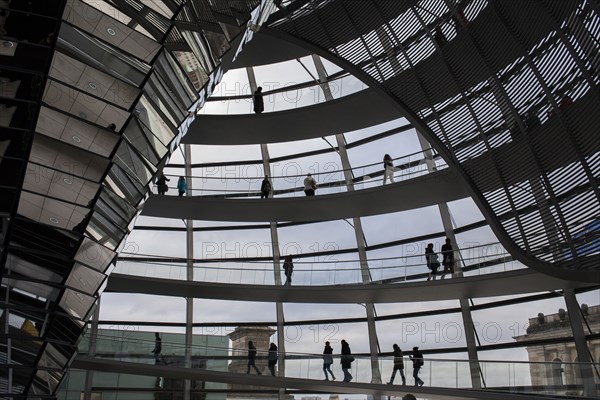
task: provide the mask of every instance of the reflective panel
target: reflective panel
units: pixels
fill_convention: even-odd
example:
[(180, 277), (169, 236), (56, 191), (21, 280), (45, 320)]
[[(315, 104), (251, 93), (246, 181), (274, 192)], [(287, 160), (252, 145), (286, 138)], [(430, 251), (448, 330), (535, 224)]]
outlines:
[(42, 107), (40, 111), (36, 132), (38, 132), (60, 140), (71, 145), (85, 149), (104, 157), (108, 157), (113, 152), (119, 137), (110, 129), (91, 124), (80, 119), (46, 107)]

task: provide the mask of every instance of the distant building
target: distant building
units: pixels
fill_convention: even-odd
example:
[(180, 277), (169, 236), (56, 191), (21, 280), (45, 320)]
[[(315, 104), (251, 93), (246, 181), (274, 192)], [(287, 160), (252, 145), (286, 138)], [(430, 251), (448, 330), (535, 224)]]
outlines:
[[(248, 341), (252, 340), (257, 350), (256, 366), (263, 374), (268, 373), (266, 357), (271, 340), (269, 339), (276, 331), (268, 327), (238, 327), (228, 335), (231, 340), (232, 355), (234, 358), (228, 367), (229, 372), (245, 374), (247, 371), (247, 363)], [(269, 400), (278, 399), (278, 393), (273, 388), (236, 384), (232, 384), (227, 398), (238, 399)], [(254, 374), (256, 373), (253, 369), (250, 373)]]
[[(582, 385), (581, 375), (576, 365), (570, 364), (578, 361), (577, 354), (574, 342), (564, 342), (527, 346), (529, 362), (541, 364), (530, 364), (531, 382), (533, 386), (568, 386), (562, 394), (580, 394), (574, 385)], [(572, 336), (572, 330), (568, 315), (564, 309), (560, 309), (556, 314), (546, 315), (539, 313), (537, 317), (530, 318), (526, 334), (514, 338), (519, 342), (529, 340), (537, 340), (559, 338)], [(589, 307), (584, 303), (581, 310), (585, 319), (584, 330), (587, 334), (600, 332), (600, 305)], [(600, 339), (588, 340), (588, 346), (594, 361), (598, 362), (600, 358)], [(598, 380), (596, 372), (594, 377)]]
[(208, 76), (192, 52), (174, 52), (178, 60), (184, 67), (185, 71), (190, 79), (196, 90), (200, 90), (200, 89), (208, 79)]

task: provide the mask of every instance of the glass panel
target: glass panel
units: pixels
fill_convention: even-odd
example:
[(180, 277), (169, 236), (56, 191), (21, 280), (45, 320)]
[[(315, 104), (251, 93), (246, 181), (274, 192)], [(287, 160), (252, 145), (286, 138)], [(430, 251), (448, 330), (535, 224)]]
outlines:
[(142, 194), (144, 190), (143, 186), (136, 180), (134, 180), (130, 177), (117, 165), (113, 164), (105, 182), (106, 185), (115, 193), (131, 204), (136, 204), (141, 200), (143, 196)]
[[(128, 125), (124, 134), (130, 144), (137, 150), (147, 159), (154, 165), (159, 165), (160, 160), (154, 150), (147, 141), (146, 136), (142, 132), (135, 119), (132, 119)], [(162, 146), (161, 142), (155, 141), (161, 146)], [(166, 151), (164, 147), (162, 148)]]
[(99, 184), (75, 176), (64, 172), (58, 171), (36, 164), (29, 163), (22, 189), (42, 195), (52, 197), (83, 206), (87, 205), (96, 195), (100, 186)]
[(70, 273), (69, 277), (66, 282), (67, 286), (81, 292), (83, 292), (89, 295), (95, 295), (98, 289), (103, 282), (106, 276), (103, 274), (79, 264), (76, 263)]
[(92, 216), (86, 232), (88, 234), (95, 240), (101, 243), (112, 250), (116, 249), (126, 233), (126, 232), (115, 225), (108, 219), (98, 212), (95, 212)]
[(75, 260), (84, 264), (101, 272), (105, 271), (116, 254), (111, 250), (95, 242), (84, 235), (83, 241), (78, 250), (74, 258)]
[(118, 214), (119, 218), (123, 220), (124, 224), (123, 227), (125, 228), (134, 217), (138, 210), (130, 204), (126, 202), (106, 188), (105, 187), (101, 194), (100, 198), (102, 201), (104, 208), (104, 205), (111, 210), (112, 213)]
[[(191, 81), (195, 90), (194, 89), (194, 93), (200, 90), (208, 80), (208, 74), (202, 67), (192, 52), (173, 52), (184, 71), (186, 72), (188, 77)], [(175, 71), (178, 69), (174, 67)]]
[(138, 89), (111, 76), (94, 68), (72, 58), (60, 52), (55, 52), (50, 72), (51, 77), (77, 89), (83, 92), (88, 93), (127, 110), (138, 96)]
[(106, 190), (101, 195), (100, 199), (97, 201), (96, 206), (97, 210), (101, 212), (105, 217), (110, 219), (113, 223), (121, 228), (121, 229), (126, 230), (129, 222), (129, 220), (126, 220), (122, 217), (115, 211), (105, 202), (104, 197)]
[(127, 141), (122, 141), (121, 145), (118, 150), (114, 161), (125, 171), (138, 179), (142, 186), (146, 186), (150, 181), (156, 172), (156, 168), (147, 160), (144, 159), (139, 156)]
[(74, 316), (79, 319), (84, 319), (94, 302), (96, 298), (71, 290), (73, 289), (66, 288), (64, 292), (63, 296), (60, 301), (59, 305), (64, 311)]
[(136, 106), (135, 112), (142, 125), (150, 129), (150, 130), (166, 147), (175, 136), (175, 126), (167, 124), (160, 113), (156, 110), (154, 106), (144, 94), (140, 100), (140, 101)]
[(160, 48), (160, 45), (151, 39), (136, 31), (96, 9), (80, 1), (68, 2), (63, 15), (64, 20), (102, 40), (107, 43), (124, 52), (128, 52), (138, 58), (149, 63)]
[[(72, 115), (91, 122), (100, 126), (107, 127), (112, 124), (116, 125), (116, 130), (120, 130), (130, 114), (127, 111), (107, 103), (99, 99), (73, 89), (56, 81), (49, 80), (46, 86), (44, 94), (43, 101), (50, 106), (56, 109), (63, 110)], [(77, 138), (72, 139), (77, 143)]]
[(166, 90), (157, 74), (153, 74), (150, 78), (144, 89), (146, 96), (153, 101), (153, 103), (158, 105), (163, 115), (167, 117), (173, 126), (177, 126), (180, 124), (177, 122), (182, 120), (186, 114), (184, 111), (188, 108), (177, 104), (176, 103), (170, 93)]
[(27, 192), (22, 192), (19, 204), (18, 213), (21, 215), (44, 224), (65, 229), (72, 229), (82, 221), (84, 220), (88, 211), (85, 207), (76, 206), (72, 204), (53, 199)]
[(185, 110), (197, 98), (197, 92), (191, 84), (189, 80), (179, 64), (174, 59), (170, 53), (163, 52), (156, 62), (156, 69), (162, 79), (170, 89), (174, 91), (173, 95), (177, 97), (178, 102), (182, 104)]
[(148, 65), (125, 55), (117, 51), (90, 35), (67, 24), (61, 24), (60, 36), (57, 45), (64, 53), (71, 55), (75, 58), (84, 61), (85, 63), (116, 77), (137, 87), (141, 85), (150, 69)]
[(35, 131), (69, 144), (88, 150), (104, 157), (108, 157), (114, 150), (119, 138), (112, 130), (103, 128), (80, 119), (46, 107), (41, 107)]

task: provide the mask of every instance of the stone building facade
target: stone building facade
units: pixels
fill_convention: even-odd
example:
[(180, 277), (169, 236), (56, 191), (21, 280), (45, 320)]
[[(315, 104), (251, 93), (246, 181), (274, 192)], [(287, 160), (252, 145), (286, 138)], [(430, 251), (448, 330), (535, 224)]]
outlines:
[[(231, 347), (234, 358), (228, 368), (229, 372), (246, 374), (247, 370), (248, 341), (252, 340), (257, 350), (256, 367), (264, 374), (269, 374), (266, 357), (268, 353), (268, 349), (271, 341), (270, 338), (276, 331), (268, 327), (238, 327), (228, 335), (232, 343)], [(278, 399), (278, 394), (273, 392), (274, 388), (235, 384), (231, 384), (229, 390), (228, 398), (261, 400), (264, 399)], [(250, 374), (257, 373), (253, 369)]]
[[(535, 363), (530, 365), (531, 385), (542, 387), (565, 387), (564, 394), (579, 394), (579, 390), (575, 387), (582, 385), (581, 375), (576, 362), (578, 361), (575, 343), (571, 342), (553, 343), (527, 346), (529, 362)], [(559, 309), (557, 314), (546, 315), (540, 313), (535, 317), (529, 319), (529, 325), (525, 334), (514, 338), (518, 341), (552, 339), (572, 336), (572, 331), (568, 314), (564, 309)], [(589, 307), (583, 303), (581, 309), (585, 320), (583, 328), (586, 334), (596, 334), (600, 332), (600, 305)], [(600, 359), (600, 339), (588, 340), (588, 346), (593, 360), (597, 363)], [(600, 380), (598, 367), (593, 372), (598, 384)]]

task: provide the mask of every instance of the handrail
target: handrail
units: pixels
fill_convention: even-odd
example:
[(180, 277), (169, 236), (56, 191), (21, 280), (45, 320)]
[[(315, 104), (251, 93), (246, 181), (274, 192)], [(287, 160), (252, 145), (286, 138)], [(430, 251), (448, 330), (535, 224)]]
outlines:
[[(259, 189), (226, 189), (190, 188), (186, 189), (191, 192), (217, 192), (222, 194), (216, 194), (206, 195), (202, 197), (214, 197), (218, 198), (259, 196), (261, 194)], [(426, 159), (424, 158), (417, 160), (408, 162), (400, 165), (394, 166), (394, 172), (409, 169), (407, 173), (397, 174), (393, 175), (396, 180), (403, 181), (425, 174), (432, 173), (425, 167), (412, 171), (410, 169), (423, 165)], [(351, 180), (355, 184), (371, 183), (375, 185), (384, 180), (384, 170), (379, 170), (371, 173), (355, 177)], [(207, 180), (211, 179), (223, 182), (235, 181), (236, 183), (243, 182), (250, 184), (260, 181), (264, 177), (217, 177), (187, 176), (187, 178), (194, 178)], [(317, 182), (319, 188), (326, 189), (346, 187), (347, 182), (344, 178), (333, 182)], [(276, 189), (271, 192), (273, 196), (280, 194), (301, 192), (305, 189), (303, 185), (282, 189)], [(294, 178), (296, 182), (307, 175), (295, 175), (270, 177), (271, 181), (278, 179), (289, 179)], [(336, 175), (347, 170), (340, 170), (311, 173), (312, 176), (327, 175)], [(442, 170), (448, 168), (448, 164), (444, 163), (436, 165), (436, 170)], [(173, 178), (186, 175), (164, 174)], [(441, 160), (437, 155), (431, 159), (436, 161)], [(362, 168), (366, 168), (366, 166), (350, 168), (349, 170)], [(176, 186), (168, 186), (169, 189), (176, 189)], [(376, 165), (381, 163), (369, 164)]]
[[(178, 177), (182, 176), (187, 179), (192, 178), (200, 179), (243, 180), (263, 180), (264, 175), (252, 177), (218, 177), (191, 175), (169, 174), (163, 174), (168, 177)], [(380, 165), (384, 162), (383, 161), (379, 161), (373, 163), (330, 171), (310, 173), (315, 176), (331, 174), (348, 171)], [(391, 159), (395, 161), (411, 157), (417, 155), (435, 151), (431, 147), (423, 150), (415, 152)], [(269, 179), (280, 179), (304, 177), (307, 175), (305, 174), (298, 174), (294, 175), (283, 175), (279, 176), (275, 175), (269, 175)], [(434, 153), (430, 160), (436, 160), (441, 159), (441, 155)], [(419, 161), (427, 159), (425, 157), (418, 159)], [(402, 165), (394, 166), (399, 167)]]
[[(370, 281), (365, 283), (360, 279), (361, 271), (358, 260), (330, 260), (298, 262), (299, 266), (294, 267), (294, 283), (303, 286), (384, 284), (408, 282), (428, 278), (429, 270), (424, 254), (416, 254), (403, 257), (388, 257), (368, 260)], [(273, 261), (248, 261), (234, 260), (230, 263), (225, 259), (215, 261), (194, 263), (191, 267), (195, 274), (194, 282), (236, 283), (241, 284), (275, 285)], [(475, 250), (497, 245), (493, 243), (486, 245), (454, 250), (458, 253), (453, 266), (454, 273), (450, 273), (450, 278), (460, 276), (459, 271), (467, 275), (499, 272), (498, 265), (502, 271), (512, 271), (523, 268), (513, 257), (504, 250), (495, 249), (494, 253), (470, 256), (462, 256)], [(152, 277), (163, 279), (183, 280), (187, 269), (184, 261), (167, 262), (142, 260), (137, 262), (134, 257), (124, 260), (120, 260), (114, 272), (129, 276)], [(436, 273), (441, 277), (445, 277), (444, 268), (443, 263)]]
[[(296, 261), (294, 258), (294, 264), (322, 264), (346, 262), (361, 262), (361, 259), (336, 260)], [(225, 262), (232, 263), (255, 263), (259, 264), (266, 263), (271, 263), (274, 261), (260, 261), (252, 260), (244, 261), (234, 260), (230, 261), (226, 260), (220, 260), (216, 261), (204, 261), (194, 262), (194, 264), (208, 264)], [(416, 254), (397, 257), (399, 256), (389, 257), (370, 258), (366, 261), (382, 261), (420, 257), (424, 257), (424, 254)], [(492, 242), (469, 247), (452, 249), (456, 252), (462, 252), (498, 245), (502, 245), (498, 242)], [(170, 258), (172, 257), (123, 251), (119, 254), (125, 254), (136, 255), (142, 257)], [(181, 258), (181, 263), (187, 263), (188, 259)], [(135, 257), (124, 260), (135, 262)], [(293, 257), (300, 257), (300, 255), (296, 255)], [(505, 252), (501, 254), (509, 254)]]
[[(247, 355), (234, 355), (229, 353), (233, 352), (247, 352), (248, 348), (234, 349), (228, 346), (198, 345), (193, 344), (189, 347), (184, 343), (170, 342), (161, 340), (163, 352), (164, 356), (165, 347), (171, 347), (177, 349), (198, 349), (220, 351), (228, 353), (228, 355), (218, 356), (198, 355), (197, 357), (208, 359), (212, 358), (219, 359), (246, 359)], [(519, 364), (557, 365), (552, 361), (528, 361), (516, 360), (512, 361), (502, 360), (477, 360), (449, 358), (436, 358), (424, 357), (424, 362), (463, 362), (467, 363), (471, 361), (482, 363)], [(132, 338), (128, 338), (120, 336), (96, 334), (96, 344), (102, 340), (117, 342), (147, 345), (153, 347), (155, 343), (154, 339)], [(278, 354), (282, 355), (287, 359), (323, 359), (323, 354), (321, 353), (278, 351)], [(564, 365), (600, 365), (600, 363), (596, 362), (589, 363), (574, 361), (560, 361)], [(378, 352), (376, 356), (379, 358), (388, 358), (393, 359), (392, 351), (387, 352)], [(352, 353), (352, 356), (360, 358), (370, 359), (372, 355), (368, 353)], [(257, 349), (257, 354), (265, 356), (269, 354), (269, 350)], [(94, 335), (87, 333), (82, 337), (87, 340)], [(335, 358), (339, 358), (343, 355), (339, 354), (331, 354)], [(407, 351), (404, 353), (406, 359), (411, 352)], [(132, 353), (110, 353), (117, 355), (122, 354), (126, 355)], [(426, 355), (428, 350), (420, 350)], [(102, 354), (97, 348), (96, 352)], [(86, 354), (84, 351), (79, 354)], [(431, 352), (436, 351), (433, 348)]]

